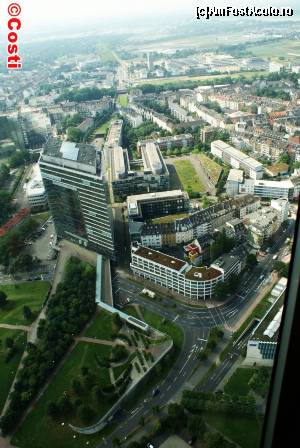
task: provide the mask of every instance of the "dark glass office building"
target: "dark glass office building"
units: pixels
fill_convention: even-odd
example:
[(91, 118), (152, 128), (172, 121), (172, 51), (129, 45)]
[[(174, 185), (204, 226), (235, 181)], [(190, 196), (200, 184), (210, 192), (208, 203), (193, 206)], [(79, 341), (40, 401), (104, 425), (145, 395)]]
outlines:
[(107, 185), (102, 174), (102, 153), (97, 151), (92, 145), (67, 142), (52, 138), (46, 144), (40, 158), (39, 164), (48, 199), (49, 205), (53, 218), (56, 231), (59, 238), (68, 240), (114, 259), (113, 227), (111, 209), (109, 205)]

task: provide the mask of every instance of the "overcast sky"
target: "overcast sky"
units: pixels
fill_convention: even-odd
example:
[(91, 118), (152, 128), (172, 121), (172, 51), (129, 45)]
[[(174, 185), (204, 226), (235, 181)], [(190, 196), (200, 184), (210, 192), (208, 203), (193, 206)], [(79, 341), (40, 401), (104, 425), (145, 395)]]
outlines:
[[(118, 19), (123, 21), (125, 26), (128, 19), (151, 17), (159, 15), (164, 16), (170, 15), (170, 17), (181, 15), (193, 19), (195, 16), (195, 7), (198, 5), (208, 5), (222, 6), (227, 5), (234, 6), (259, 5), (271, 5), (289, 6), (295, 4), (295, 0), (272, 0), (268, 1), (256, 0), (178, 0), (71, 0), (17, 0), (22, 8), (23, 27), (27, 32), (31, 31), (55, 28), (55, 23), (60, 29), (63, 24), (68, 28), (74, 24), (86, 25), (88, 29), (88, 22), (99, 23), (100, 27), (102, 23), (107, 24), (112, 20)], [(15, 0), (5, 0), (0, 2), (0, 20), (7, 15), (5, 9), (7, 5)]]

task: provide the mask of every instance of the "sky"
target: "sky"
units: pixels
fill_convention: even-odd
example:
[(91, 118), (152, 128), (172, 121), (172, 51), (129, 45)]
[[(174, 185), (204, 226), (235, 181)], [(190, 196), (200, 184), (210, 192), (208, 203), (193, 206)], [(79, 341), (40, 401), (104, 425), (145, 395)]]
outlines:
[(14, 1), (18, 1), (22, 9), (23, 29), (27, 33), (58, 28), (64, 27), (68, 28), (77, 24), (88, 28), (89, 24), (106, 24), (120, 22), (126, 24), (129, 20), (136, 19), (144, 19), (148, 17), (160, 16), (171, 17), (175, 16), (193, 19), (195, 16), (195, 7), (201, 5), (209, 5), (222, 6), (226, 5), (235, 6), (270, 5), (290, 6), (298, 0), (272, 0), (268, 1), (258, 0), (197, 0), (92, 0), (2, 0), (0, 3), (0, 20), (8, 14), (5, 12), (6, 6)]

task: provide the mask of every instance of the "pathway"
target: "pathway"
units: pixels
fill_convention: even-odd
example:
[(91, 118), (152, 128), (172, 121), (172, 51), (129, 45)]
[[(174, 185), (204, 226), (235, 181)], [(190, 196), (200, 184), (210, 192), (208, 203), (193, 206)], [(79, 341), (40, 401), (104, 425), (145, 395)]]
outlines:
[(20, 325), (6, 324), (0, 324), (0, 328), (15, 330), (20, 330), (28, 332), (31, 330), (31, 326)]

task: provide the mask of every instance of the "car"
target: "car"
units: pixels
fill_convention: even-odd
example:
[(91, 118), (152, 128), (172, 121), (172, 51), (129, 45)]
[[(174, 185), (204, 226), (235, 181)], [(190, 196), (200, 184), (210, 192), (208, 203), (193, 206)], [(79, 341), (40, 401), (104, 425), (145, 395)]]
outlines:
[(194, 436), (188, 441), (189, 446), (190, 445), (193, 445), (195, 442), (197, 438)]
[(154, 388), (156, 389), (153, 389), (152, 393), (152, 397), (153, 397), (157, 396), (160, 392), (159, 388)]
[(154, 448), (154, 445), (153, 444), (149, 442), (147, 445), (147, 448)]

